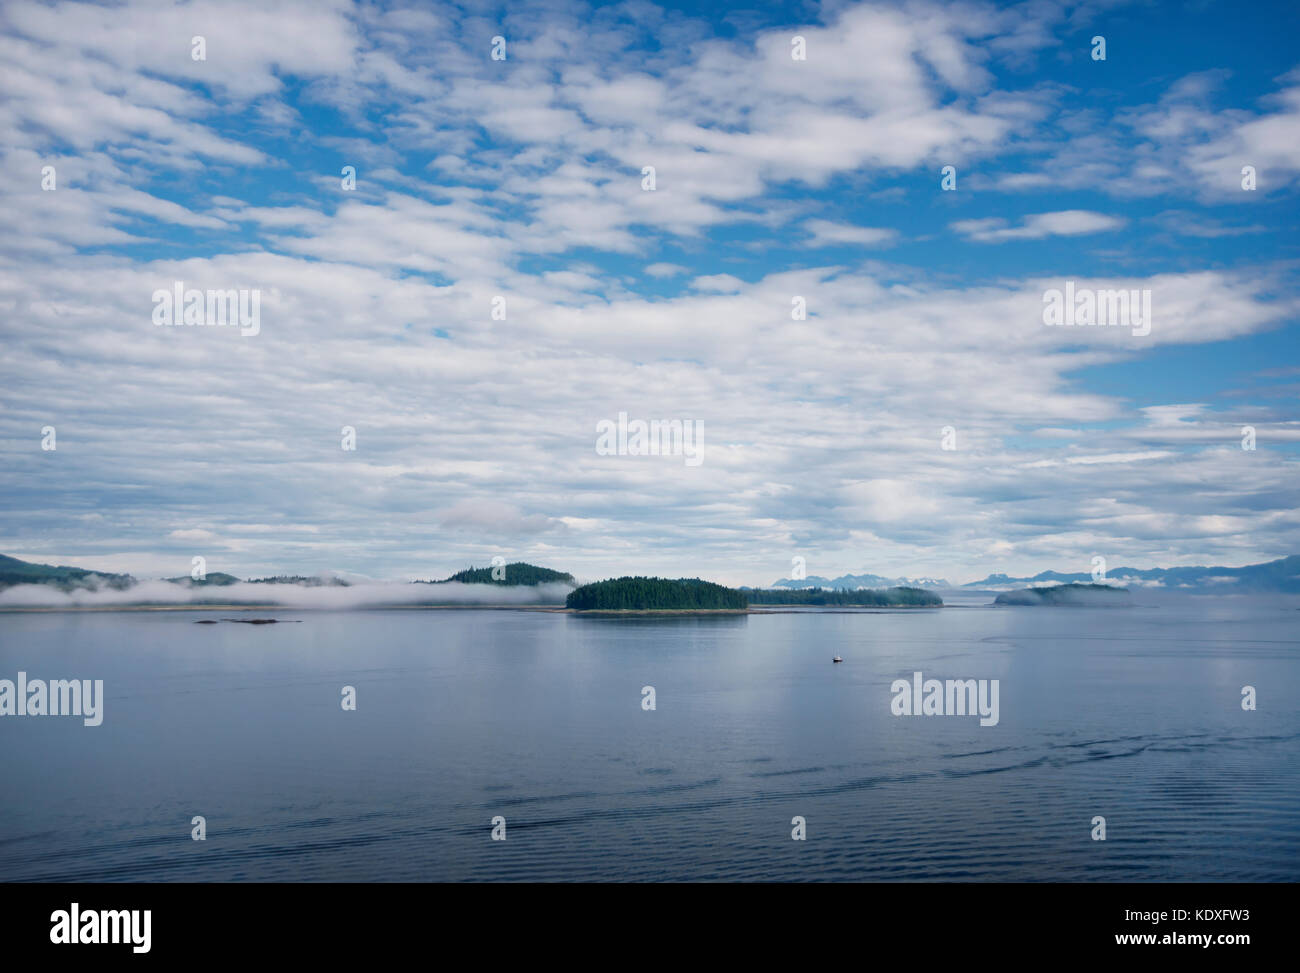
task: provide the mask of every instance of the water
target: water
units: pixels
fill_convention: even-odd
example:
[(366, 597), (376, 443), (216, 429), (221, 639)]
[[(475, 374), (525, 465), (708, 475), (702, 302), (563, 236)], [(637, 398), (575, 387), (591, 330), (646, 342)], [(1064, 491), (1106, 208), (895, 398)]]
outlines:
[[(1300, 661), (1295, 603), (1195, 599), (1134, 609), (956, 607), (907, 613), (800, 613), (725, 618), (603, 619), (518, 611), (263, 612), (299, 625), (193, 624), (223, 612), (0, 613), (0, 678), (103, 678), (105, 722), (94, 729), (71, 717), (0, 717), (0, 879), (77, 881), (776, 880), (1295, 881), (1300, 878)], [(894, 717), (889, 684), (918, 670), (928, 677), (1000, 679), (1000, 723), (987, 728), (970, 717)], [(1258, 688), (1258, 711), (1240, 709), (1241, 686)], [(207, 841), (190, 840), (192, 816), (206, 816)], [(491, 841), (491, 818), (505, 817), (507, 841)], [(344, 685), (357, 688), (357, 711), (339, 706)], [(795, 815), (806, 818), (807, 841), (790, 840)], [(1096, 814), (1106, 817), (1106, 841), (1089, 837)], [(656, 687), (656, 711), (640, 707), (646, 685)]]

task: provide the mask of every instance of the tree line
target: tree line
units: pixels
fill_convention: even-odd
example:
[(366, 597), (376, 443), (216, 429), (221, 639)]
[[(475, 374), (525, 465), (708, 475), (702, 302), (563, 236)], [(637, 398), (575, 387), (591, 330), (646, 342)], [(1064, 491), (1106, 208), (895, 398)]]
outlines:
[[(467, 584), (530, 585), (557, 582), (574, 583), (573, 575), (521, 562), (504, 565), (504, 571), (499, 567), (468, 568), (454, 574), (441, 583), (457, 582)], [(494, 571), (499, 575), (504, 577), (494, 577)]]
[(589, 584), (573, 590), (566, 599), (566, 607), (577, 610), (629, 610), (726, 609), (743, 610), (749, 605), (744, 592), (698, 579), (667, 579), (655, 577), (632, 577), (628, 576)]
[(831, 606), (840, 605), (886, 607), (917, 607), (940, 606), (944, 603), (939, 596), (925, 590), (912, 587), (894, 587), (886, 589), (863, 589), (853, 590), (816, 588), (796, 589), (747, 589), (746, 593), (751, 604), (764, 605), (800, 605)]

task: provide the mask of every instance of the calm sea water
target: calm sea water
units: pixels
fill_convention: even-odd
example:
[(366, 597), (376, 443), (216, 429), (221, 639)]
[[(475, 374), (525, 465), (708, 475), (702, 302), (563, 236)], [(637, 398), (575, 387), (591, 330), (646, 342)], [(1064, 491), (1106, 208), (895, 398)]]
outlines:
[[(723, 618), (603, 619), (514, 611), (258, 612), (299, 624), (193, 624), (231, 612), (0, 614), (0, 677), (104, 679), (105, 719), (94, 729), (73, 718), (0, 717), (0, 880), (158, 881), (175, 880), (840, 880), (1295, 881), (1300, 879), (1300, 616), (1295, 602), (1192, 598), (1175, 604), (1127, 609), (957, 607), (909, 613), (802, 613)], [(986, 728), (970, 717), (893, 717), (889, 684), (918, 670), (928, 677), (1000, 679), (1000, 723)], [(1244, 684), (1258, 688), (1257, 712), (1239, 705)], [(207, 818), (207, 841), (190, 840), (194, 815)], [(339, 706), (344, 684), (358, 691), (355, 713)], [(492, 817), (506, 818), (506, 841), (491, 841)], [(655, 686), (657, 709), (642, 710), (642, 686)], [(806, 818), (807, 840), (790, 839), (794, 816)], [(1106, 841), (1089, 837), (1097, 814), (1106, 817)]]

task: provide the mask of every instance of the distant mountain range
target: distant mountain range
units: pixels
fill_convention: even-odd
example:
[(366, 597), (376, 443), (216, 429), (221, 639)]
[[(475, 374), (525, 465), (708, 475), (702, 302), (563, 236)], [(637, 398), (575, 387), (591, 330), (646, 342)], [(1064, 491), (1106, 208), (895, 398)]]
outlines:
[[(1265, 563), (1235, 567), (1187, 567), (1140, 569), (1120, 567), (1106, 571), (1106, 584), (1215, 593), (1279, 592), (1300, 593), (1300, 556), (1292, 556)], [(954, 587), (945, 579), (888, 577), (872, 574), (848, 574), (832, 579), (820, 576), (779, 580), (768, 587), (772, 589), (797, 590), (816, 588), (847, 591), (867, 589), (918, 588), (929, 590), (1002, 590), (1054, 584), (1088, 584), (1094, 580), (1089, 572), (1045, 571), (1030, 577), (1015, 577), (997, 572), (981, 580)], [(38, 564), (0, 554), (0, 589), (21, 584), (43, 584), (67, 590), (87, 588), (129, 589), (138, 583), (131, 575), (100, 572), (75, 567)], [(469, 568), (433, 585), (454, 582), (517, 587), (556, 582), (576, 584), (570, 574), (519, 562), (505, 566), (504, 578), (495, 578), (493, 568)], [(250, 583), (277, 583), (304, 586), (347, 586), (343, 579), (281, 575), (273, 578), (249, 579)], [(242, 579), (214, 571), (198, 582), (186, 577), (164, 579), (184, 587), (213, 586), (220, 587), (238, 583)]]
[[(1295, 555), (1269, 562), (1239, 567), (1185, 567), (1140, 569), (1120, 567), (1107, 570), (1104, 581), (1109, 584), (1222, 593), (1273, 592), (1300, 593), (1300, 557)], [(954, 587), (942, 579), (916, 579), (888, 578), (872, 574), (845, 575), (832, 579), (811, 576), (803, 579), (781, 579), (770, 587), (792, 589), (815, 587), (836, 589), (883, 588), (900, 586), (939, 589), (1001, 590), (1011, 588), (1050, 584), (1092, 583), (1091, 572), (1071, 572), (1045, 571), (1031, 577), (1015, 577), (997, 572), (981, 580)]]
[[(1269, 562), (1238, 567), (1209, 566), (1142, 569), (1120, 567), (1106, 570), (1105, 583), (1126, 585), (1132, 587), (1156, 587), (1175, 590), (1188, 589), (1216, 592), (1279, 592), (1300, 593), (1300, 557), (1295, 555)], [(963, 588), (998, 589), (1010, 586), (1038, 585), (1048, 583), (1087, 583), (1094, 580), (1089, 572), (1064, 573), (1046, 570), (1032, 577), (1010, 577), (1004, 574), (993, 574), (982, 580), (966, 584)]]

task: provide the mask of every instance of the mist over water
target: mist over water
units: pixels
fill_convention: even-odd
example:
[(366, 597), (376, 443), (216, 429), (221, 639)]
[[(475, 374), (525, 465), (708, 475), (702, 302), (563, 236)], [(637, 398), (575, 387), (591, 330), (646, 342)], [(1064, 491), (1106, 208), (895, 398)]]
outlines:
[[(1294, 881), (1300, 878), (1300, 669), (1297, 600), (1145, 597), (1133, 609), (990, 607), (974, 598), (938, 611), (862, 611), (655, 619), (491, 611), (266, 612), (297, 625), (194, 625), (212, 612), (0, 613), (0, 677), (104, 679), (104, 723), (91, 729), (75, 718), (0, 717), (0, 875), (9, 880), (857, 880)], [(999, 679), (1000, 723), (983, 728), (974, 717), (893, 717), (889, 684), (918, 672), (936, 679)], [(342, 686), (357, 687), (357, 711), (340, 709)], [(207, 841), (190, 840), (193, 815), (207, 818)], [(1241, 710), (1243, 685), (1257, 687), (1258, 710)], [(807, 841), (791, 841), (791, 817), (807, 819)], [(507, 841), (491, 841), (491, 818), (506, 817)], [(1095, 815), (1107, 818), (1107, 841), (1089, 837)], [(655, 686), (657, 709), (642, 710), (642, 686)]]
[(466, 605), (562, 605), (572, 586), (561, 583), (510, 586), (448, 582), (433, 584), (411, 584), (396, 582), (376, 582), (313, 586), (290, 583), (257, 583), (239, 582), (227, 585), (191, 586), (163, 581), (143, 581), (123, 591), (105, 587), (63, 590), (44, 584), (15, 585), (0, 591), (0, 608), (106, 608), (139, 605), (176, 606), (213, 604), (265, 606), (318, 610), (350, 610), (408, 606), (457, 604)]

